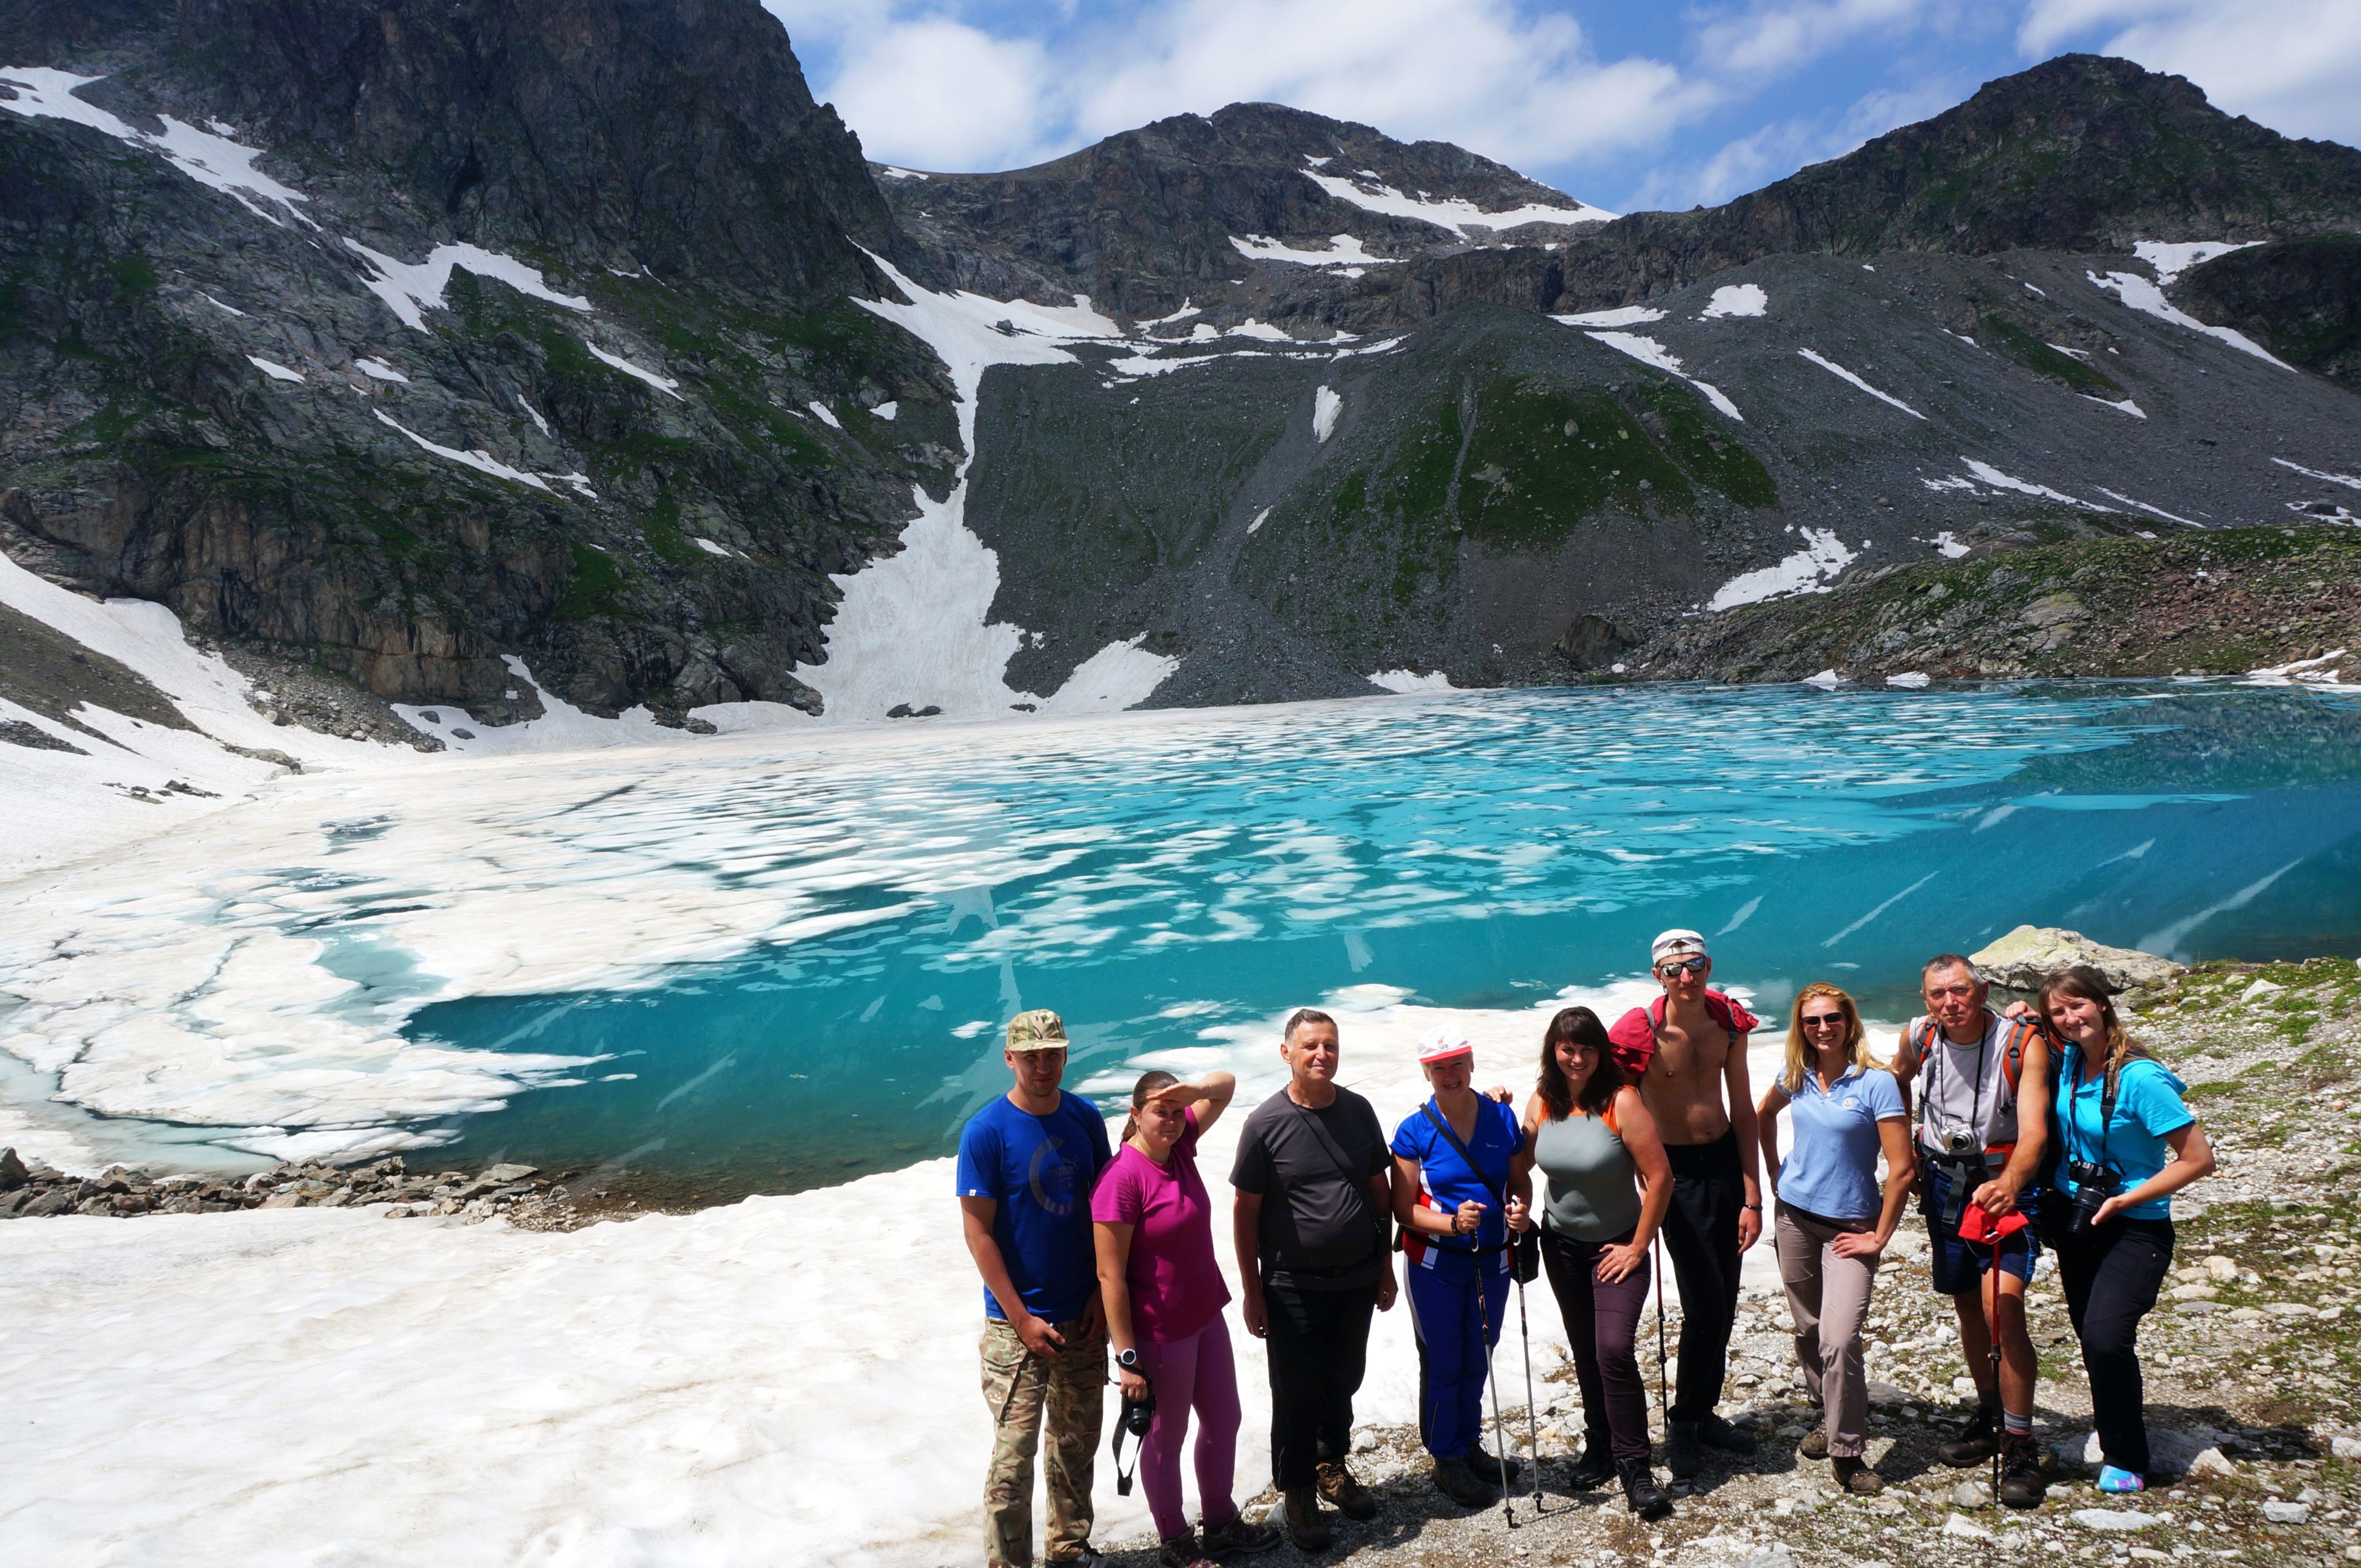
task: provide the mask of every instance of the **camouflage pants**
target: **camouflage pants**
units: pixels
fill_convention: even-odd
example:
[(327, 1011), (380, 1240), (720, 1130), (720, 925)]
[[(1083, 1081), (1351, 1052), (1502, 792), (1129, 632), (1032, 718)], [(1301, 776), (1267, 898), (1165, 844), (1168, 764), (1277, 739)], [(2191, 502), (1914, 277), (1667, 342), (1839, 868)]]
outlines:
[(1032, 1568), (1032, 1515), (1036, 1453), (1047, 1416), (1048, 1562), (1053, 1563), (1077, 1557), (1087, 1544), (1093, 1519), (1092, 1497), (1095, 1453), (1103, 1426), (1107, 1341), (1104, 1328), (1085, 1338), (1081, 1321), (1054, 1324), (1068, 1347), (1054, 1362), (1031, 1355), (1007, 1321), (988, 1319), (981, 1344), (983, 1392), (996, 1426), (985, 1494), (985, 1548), (991, 1568)]

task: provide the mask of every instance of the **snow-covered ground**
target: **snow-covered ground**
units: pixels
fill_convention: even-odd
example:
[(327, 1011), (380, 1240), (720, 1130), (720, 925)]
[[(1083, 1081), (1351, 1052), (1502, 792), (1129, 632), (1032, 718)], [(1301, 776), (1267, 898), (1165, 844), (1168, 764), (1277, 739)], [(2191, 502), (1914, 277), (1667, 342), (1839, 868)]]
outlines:
[[(0, 1561), (49, 1568), (142, 1564), (609, 1568), (746, 1563), (928, 1565), (975, 1560), (989, 1424), (975, 1380), (981, 1291), (958, 1235), (947, 1159), (834, 1188), (558, 1234), (317, 1209), (118, 1220), (64, 1217), (0, 1226), (0, 1403), (27, 1416), (0, 1429), (11, 1502), (0, 1510)], [(1324, 999), (1343, 1020), (1344, 1080), (1371, 1097), (1389, 1129), (1422, 1098), (1412, 1044), (1420, 1031), (1448, 1018), (1476, 1041), (1479, 1081), (1526, 1085), (1547, 1013), (1572, 1000), (1611, 1013), (1647, 993), (1642, 981), (1511, 1011), (1440, 1012), (1372, 986)], [(1218, 1195), (1246, 1107), (1278, 1087), (1277, 1017), (1171, 1055), (1176, 1071), (1230, 1062), (1253, 1075), (1202, 1157)], [(1413, 1419), (1416, 1375), (1406, 1307), (1378, 1316), (1358, 1417), (1389, 1424)], [(1249, 1495), (1268, 1478), (1268, 1382), (1232, 1306), (1244, 1406), (1238, 1482)], [(1105, 1542), (1148, 1530), (1143, 1497), (1118, 1498), (1101, 1459), (1096, 1537)], [(1527, 1299), (1538, 1371), (1556, 1365), (1564, 1340), (1545, 1286)], [(1514, 1329), (1499, 1355), (1507, 1406), (1523, 1404)], [(1751, 1283), (1773, 1282), (1767, 1247), (1749, 1256)], [(1768, 1045), (1754, 1051), (1756, 1077), (1772, 1070)]]

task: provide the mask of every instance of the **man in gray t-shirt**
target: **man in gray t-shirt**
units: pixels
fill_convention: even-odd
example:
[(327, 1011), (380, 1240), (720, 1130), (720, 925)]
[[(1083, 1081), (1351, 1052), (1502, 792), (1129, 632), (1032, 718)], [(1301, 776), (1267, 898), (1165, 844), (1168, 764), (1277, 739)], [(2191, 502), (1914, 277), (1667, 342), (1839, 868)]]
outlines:
[(1390, 1309), (1397, 1288), (1390, 1260), (1390, 1159), (1377, 1115), (1365, 1099), (1334, 1084), (1339, 1051), (1336, 1025), (1328, 1015), (1305, 1008), (1290, 1018), (1280, 1049), (1291, 1073), (1289, 1086), (1256, 1109), (1245, 1124), (1231, 1179), (1237, 1194), (1234, 1227), (1247, 1330), (1266, 1341), (1271, 1389), (1273, 1478), (1285, 1500), (1288, 1532), (1301, 1551), (1322, 1551), (1331, 1539), (1322, 1497), (1356, 1519), (1375, 1518), (1378, 1505), (1345, 1467), (1351, 1442), (1352, 1401), (1363, 1377), (1371, 1310)]

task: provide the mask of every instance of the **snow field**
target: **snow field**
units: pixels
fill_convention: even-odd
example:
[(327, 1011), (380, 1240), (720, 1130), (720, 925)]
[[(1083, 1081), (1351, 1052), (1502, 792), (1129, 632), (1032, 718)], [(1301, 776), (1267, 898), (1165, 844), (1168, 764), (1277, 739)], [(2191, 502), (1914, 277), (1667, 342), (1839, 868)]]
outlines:
[(1375, 673), (1367, 677), (1371, 685), (1396, 694), (1411, 694), (1457, 690), (1445, 674), (1439, 671), (1420, 674), (1407, 668)]
[[(0, 82), (12, 95), (0, 98), (0, 108), (28, 118), (53, 118), (88, 126), (115, 138), (157, 152), (181, 173), (199, 183), (226, 193), (254, 214), (284, 228), (289, 218), (314, 227), (297, 207), (308, 198), (252, 167), (261, 151), (163, 115), (158, 117), (164, 128), (160, 136), (144, 132), (78, 95), (75, 90), (104, 79), (48, 68), (0, 67)], [(262, 203), (278, 203), (277, 213)]]
[(1869, 395), (1916, 419), (1924, 420), (1926, 416), (1905, 402), (1876, 388), (1852, 371), (1820, 355), (1809, 347), (1798, 347), (1797, 352), (1800, 356), (1817, 365)]
[(2216, 339), (2242, 352), (2293, 373), (2293, 368), (2235, 329), (2208, 324), (2179, 310), (2170, 303), (2156, 282), (2134, 273), (2112, 271), (2103, 277), (2092, 270), (2085, 275), (2097, 289), (2116, 294), (2126, 307)]
[(1696, 388), (1716, 409), (1732, 420), (1743, 423), (1743, 417), (1730, 399), (1713, 386), (1686, 373), (1680, 360), (1652, 337), (1612, 331), (1588, 331), (1590, 338), (1652, 367), (1668, 372)]
[(1307, 169), (1301, 172), (1331, 196), (1373, 213), (1425, 222), (1471, 238), (1486, 230), (1502, 231), (1531, 223), (1577, 225), (1611, 220), (1616, 214), (1578, 201), (1568, 206), (1532, 204), (1489, 214), (1466, 200), (1409, 196), (1366, 175), (1355, 179), (1318, 173)]
[[(116, 1221), (71, 1217), (17, 1223), (0, 1232), (11, 1330), (0, 1345), (0, 1385), (12, 1407), (44, 1413), (0, 1435), (0, 1456), (29, 1501), (0, 1518), (0, 1556), (58, 1564), (335, 1563), (347, 1565), (713, 1565), (761, 1562), (915, 1568), (974, 1557), (990, 1420), (976, 1387), (982, 1289), (959, 1239), (948, 1158), (840, 1187), (557, 1234), (314, 1209)], [(1343, 1023), (1344, 1081), (1370, 1098), (1389, 1131), (1423, 1098), (1413, 1040), (1439, 1021), (1465, 1027), (1477, 1047), (1477, 1082), (1526, 1086), (1546, 1016), (1572, 1000), (1612, 1016), (1653, 989), (1635, 981), (1517, 1010), (1453, 1012), (1408, 1006), (1389, 987), (1364, 986), (1323, 1000)], [(1200, 1162), (1219, 1204), (1245, 1113), (1280, 1083), (1277, 1019), (1213, 1032), (1175, 1070), (1232, 1065), (1244, 1076), (1238, 1102), (1207, 1138)], [(1406, 1302), (1377, 1317), (1357, 1419), (1391, 1424), (1413, 1420), (1417, 1374)], [(1244, 1413), (1237, 1471), (1246, 1496), (1268, 1477), (1268, 1398), (1260, 1349), (1238, 1323), (1233, 1261), (1220, 1245)], [(1149, 1530), (1143, 1497), (1118, 1497), (1101, 1458), (1094, 1539), (1104, 1545)], [(1564, 1354), (1554, 1299), (1536, 1282), (1526, 1299), (1538, 1373)], [(1504, 1414), (1524, 1402), (1514, 1330), (1496, 1359)], [(1748, 1257), (1749, 1285), (1774, 1282), (1768, 1246)], [(1758, 1081), (1776, 1054), (1760, 1043), (1751, 1054)]]
[(1805, 528), (1802, 536), (1806, 546), (1774, 564), (1734, 577), (1719, 589), (1704, 608), (1711, 613), (1792, 594), (1827, 591), (1827, 584), (1855, 559), (1859, 554), (1844, 544), (1833, 530)]
[(1332, 236), (1328, 251), (1301, 250), (1289, 247), (1283, 241), (1262, 236), (1230, 236), (1232, 246), (1249, 258), (1317, 267), (1343, 267), (1396, 264), (1398, 258), (1369, 255), (1359, 237), (1347, 233)]
[(1708, 320), (1725, 317), (1761, 317), (1766, 313), (1768, 302), (1767, 293), (1758, 284), (1743, 283), (1717, 288), (1706, 308), (1700, 313), (1699, 320)]

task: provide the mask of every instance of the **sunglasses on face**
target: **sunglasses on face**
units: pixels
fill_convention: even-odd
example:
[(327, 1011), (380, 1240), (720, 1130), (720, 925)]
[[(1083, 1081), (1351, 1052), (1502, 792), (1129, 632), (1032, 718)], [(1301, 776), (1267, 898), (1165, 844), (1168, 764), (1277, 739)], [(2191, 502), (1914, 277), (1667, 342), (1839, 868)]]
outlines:
[(1843, 1025), (1847, 1021), (1843, 1013), (1806, 1015), (1800, 1020), (1803, 1026), (1808, 1029), (1836, 1027)]
[(1701, 956), (1686, 959), (1668, 960), (1657, 966), (1657, 973), (1668, 977), (1683, 970), (1692, 973), (1702, 973), (1708, 966), (1708, 959)]

